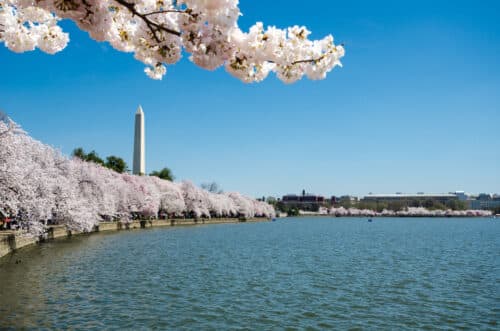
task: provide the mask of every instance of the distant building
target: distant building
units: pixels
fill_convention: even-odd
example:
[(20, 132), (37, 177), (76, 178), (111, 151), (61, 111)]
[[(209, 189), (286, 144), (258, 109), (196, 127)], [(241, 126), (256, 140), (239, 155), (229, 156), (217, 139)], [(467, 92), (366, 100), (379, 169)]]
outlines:
[(483, 193), (481, 193), (474, 199), (469, 201), (470, 205), (470, 208), (476, 210), (482, 210), (498, 208), (500, 207), (500, 196)]
[(457, 197), (459, 201), (466, 201), (470, 199), (470, 196), (463, 191), (456, 191), (455, 194)]
[(426, 193), (420, 192), (416, 194), (394, 193), (396, 194), (370, 194), (364, 197), (361, 201), (372, 202), (401, 202), (405, 203), (416, 200), (418, 201), (431, 200), (440, 202), (444, 204), (448, 202), (453, 200), (457, 201), (460, 198), (454, 193), (430, 194)]
[(287, 203), (300, 203), (304, 204), (311, 203), (321, 203), (325, 201), (325, 199), (323, 196), (307, 194), (303, 196), (300, 196), (292, 194), (289, 194), (282, 197), (281, 201), (286, 204)]
[(324, 196), (311, 194), (306, 194), (305, 190), (303, 190), (301, 195), (292, 194), (284, 195), (281, 200), (281, 201), (285, 206), (292, 207), (305, 210), (311, 210), (318, 209), (320, 205), (322, 205), (325, 201)]
[(339, 198), (340, 203), (341, 202), (346, 202), (348, 201), (352, 203), (357, 203), (359, 201), (358, 197), (348, 195), (344, 195)]
[(339, 198), (335, 196), (331, 196), (330, 201), (332, 205), (337, 203), (340, 202), (340, 198)]

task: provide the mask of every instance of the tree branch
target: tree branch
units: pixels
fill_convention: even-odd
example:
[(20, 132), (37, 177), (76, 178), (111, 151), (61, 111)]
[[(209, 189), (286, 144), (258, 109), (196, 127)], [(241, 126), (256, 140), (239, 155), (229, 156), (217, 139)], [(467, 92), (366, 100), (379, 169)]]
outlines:
[(324, 59), (327, 55), (331, 53), (331, 51), (330, 51), (326, 53), (317, 58), (310, 59), (298, 60), (291, 63), (291, 65), (294, 65), (302, 63), (315, 63), (319, 62)]
[(158, 14), (169, 13), (177, 13), (184, 14), (192, 16), (192, 14), (191, 13), (187, 11), (177, 10), (161, 10), (159, 11), (150, 12), (142, 15), (147, 16)]
[(128, 2), (124, 0), (116, 0), (114, 1), (126, 8), (135, 16), (140, 17), (146, 24), (151, 31), (155, 39), (158, 43), (162, 42), (156, 33), (161, 31), (175, 35), (179, 37), (181, 36), (181, 32), (171, 29), (155, 22), (149, 19), (148, 17), (151, 13), (147, 14), (143, 14), (138, 12), (135, 8), (135, 4)]

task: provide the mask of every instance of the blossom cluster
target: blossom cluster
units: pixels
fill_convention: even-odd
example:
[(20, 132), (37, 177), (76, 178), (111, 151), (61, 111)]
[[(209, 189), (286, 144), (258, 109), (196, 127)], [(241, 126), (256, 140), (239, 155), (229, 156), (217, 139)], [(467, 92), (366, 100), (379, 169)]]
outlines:
[(0, 112), (0, 182), (0, 212), (8, 217), (13, 217), (34, 234), (42, 234), (46, 221), (66, 225), (70, 230), (81, 231), (89, 231), (102, 220), (112, 219), (126, 221), (136, 217), (156, 217), (160, 216), (204, 218), (217, 217), (274, 217), (274, 209), (269, 204), (246, 197), (238, 193), (212, 193), (197, 187), (188, 181), (177, 183), (149, 176), (138, 176), (127, 174), (120, 174), (91, 162), (82, 161), (77, 158), (69, 159), (53, 148), (33, 139), (25, 133), (13, 122)]
[(444, 210), (429, 210), (423, 207), (409, 207), (400, 211), (396, 211), (384, 209), (382, 212), (378, 212), (368, 209), (346, 208), (342, 207), (336, 208), (335, 207), (328, 210), (329, 214), (337, 216), (364, 216), (368, 217), (381, 216), (396, 216), (403, 217), (401, 216), (414, 217), (482, 217), (491, 216), (493, 212), (486, 210), (450, 210), (452, 209)]
[(309, 40), (310, 31), (306, 27), (294, 26), (283, 30), (272, 26), (266, 28), (259, 22), (252, 26), (248, 32), (242, 31), (237, 25), (240, 12), (237, 0), (0, 0), (0, 40), (13, 52), (31, 51), (37, 48), (45, 52), (52, 54), (65, 48), (69, 40), (68, 34), (63, 32), (58, 23), (62, 19), (71, 19), (82, 30), (87, 31), (93, 40), (109, 42), (116, 50), (134, 53), (135, 58), (146, 65), (145, 73), (153, 79), (160, 79), (166, 74), (166, 66), (180, 61), (183, 51), (190, 54), (190, 60), (200, 67), (211, 70), (224, 66), (229, 73), (245, 82), (259, 82), (266, 78), (270, 72), (276, 73), (277, 77), (287, 83), (295, 82), (305, 75), (311, 79), (323, 79), (335, 67), (341, 65), (340, 59), (345, 55), (343, 45), (335, 45), (331, 35), (319, 40)]

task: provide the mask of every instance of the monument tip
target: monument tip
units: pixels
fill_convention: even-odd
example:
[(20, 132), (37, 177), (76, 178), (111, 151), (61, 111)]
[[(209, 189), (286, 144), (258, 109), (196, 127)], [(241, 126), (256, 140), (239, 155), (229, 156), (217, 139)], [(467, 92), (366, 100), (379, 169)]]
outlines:
[(137, 109), (136, 114), (143, 114), (143, 110), (140, 104)]

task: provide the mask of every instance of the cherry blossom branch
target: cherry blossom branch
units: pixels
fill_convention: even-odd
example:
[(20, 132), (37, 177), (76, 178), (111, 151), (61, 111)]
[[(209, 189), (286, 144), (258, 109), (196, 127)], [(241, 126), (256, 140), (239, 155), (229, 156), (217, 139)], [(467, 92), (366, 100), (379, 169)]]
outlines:
[[(117, 50), (134, 53), (135, 58), (146, 65), (145, 74), (154, 79), (163, 79), (168, 66), (177, 63), (182, 57), (183, 52), (189, 53), (191, 62), (210, 71), (224, 66), (227, 72), (247, 83), (263, 81), (272, 71), (283, 82), (292, 83), (306, 76), (310, 79), (324, 79), (333, 68), (341, 65), (340, 60), (345, 54), (342, 45), (336, 46), (331, 35), (319, 40), (309, 40), (310, 31), (297, 25), (282, 30), (272, 26), (265, 29), (262, 22), (256, 22), (247, 33), (238, 28), (237, 20), (241, 15), (237, 0), (215, 0), (167, 2), (151, 0), (114, 0), (112, 6), (102, 6), (100, 1), (90, 0), (38, 0), (34, 1), (18, 0), (0, 0), (0, 4), (8, 9), (0, 11), (0, 41), (11, 50), (18, 53), (39, 49), (52, 55), (66, 48), (70, 36), (57, 24), (62, 19), (74, 20), (82, 30), (89, 32), (91, 38), (100, 41), (107, 41)], [(141, 33), (134, 33), (139, 26)]]
[(291, 65), (294, 65), (302, 63), (317, 63), (324, 59), (330, 52), (328, 52), (317, 58), (311, 59), (298, 60), (291, 63)]
[[(292, 62), (291, 65), (294, 65), (302, 63), (318, 63), (329, 55), (333, 53), (333, 51), (329, 51), (320, 56), (321, 57), (309, 59), (299, 60)], [(344, 47), (344, 44), (340, 44), (340, 46)]]
[(87, 0), (82, 0), (83, 5), (84, 3), (86, 13), (84, 18), (86, 19), (92, 15), (93, 13), (90, 8), (91, 8), (91, 6), (88, 2)]
[(157, 35), (157, 31), (161, 31), (175, 35), (181, 37), (181, 32), (168, 28), (149, 19), (147, 14), (143, 14), (138, 12), (135, 8), (135, 4), (128, 2), (124, 0), (114, 0), (129, 10), (132, 14), (141, 18), (146, 24), (151, 31), (154, 37), (157, 42), (161, 42), (160, 38)]
[(149, 16), (157, 14), (172, 13), (186, 14), (187, 15), (193, 16), (191, 12), (188, 10), (162, 10), (158, 11), (150, 12), (142, 15), (147, 16)]

